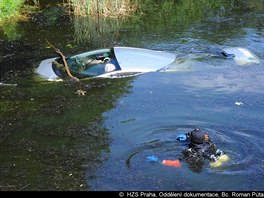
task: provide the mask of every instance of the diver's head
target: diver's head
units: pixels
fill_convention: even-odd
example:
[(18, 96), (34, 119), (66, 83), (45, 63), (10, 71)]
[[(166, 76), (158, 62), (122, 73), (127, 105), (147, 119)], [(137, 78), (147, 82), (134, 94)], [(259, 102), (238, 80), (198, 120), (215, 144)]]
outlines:
[(191, 143), (198, 144), (202, 144), (204, 141), (209, 140), (209, 136), (203, 132), (202, 131), (201, 129), (197, 128), (193, 130), (194, 131), (189, 132), (189, 135)]

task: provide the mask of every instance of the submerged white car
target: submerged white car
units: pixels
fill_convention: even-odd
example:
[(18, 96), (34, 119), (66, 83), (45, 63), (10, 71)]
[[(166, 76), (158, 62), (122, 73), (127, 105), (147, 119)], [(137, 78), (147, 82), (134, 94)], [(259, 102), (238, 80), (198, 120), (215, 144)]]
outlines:
[[(124, 77), (135, 75), (148, 72), (163, 71), (171, 65), (176, 63), (177, 55), (176, 53), (146, 49), (141, 48), (123, 47), (114, 47), (107, 49), (102, 49), (91, 51), (68, 57), (66, 59), (69, 68), (73, 76), (80, 78), (93, 77), (109, 78)], [(47, 59), (42, 61), (35, 72), (45, 79), (52, 81), (62, 79), (66, 76), (64, 69), (59, 65), (64, 63), (60, 57)], [(235, 47), (231, 48), (227, 48), (219, 52), (217, 56), (223, 58), (234, 59), (235, 62), (240, 65), (251, 63), (259, 63), (260, 61), (258, 57), (245, 48), (238, 48)]]

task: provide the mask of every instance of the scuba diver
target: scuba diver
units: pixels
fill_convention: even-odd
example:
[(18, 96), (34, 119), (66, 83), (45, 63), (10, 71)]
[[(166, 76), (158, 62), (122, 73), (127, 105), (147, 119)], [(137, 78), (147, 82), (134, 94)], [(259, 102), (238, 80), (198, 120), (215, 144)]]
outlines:
[(223, 162), (228, 160), (228, 156), (222, 151), (219, 149), (217, 149), (216, 145), (212, 142), (208, 135), (198, 128), (195, 129), (185, 134), (180, 134), (175, 138), (179, 141), (188, 143), (188, 148), (182, 151), (183, 157), (181, 158), (180, 159), (185, 161), (194, 172), (200, 172), (205, 162), (205, 160), (209, 160), (210, 162), (210, 166), (214, 167), (221, 166)]
[[(218, 167), (222, 165), (222, 162), (227, 161), (229, 158), (224, 152), (219, 149), (217, 149), (216, 145), (212, 142), (208, 135), (198, 128), (195, 129), (185, 134), (180, 134), (176, 136), (176, 140), (180, 141), (181, 142), (187, 143), (188, 147), (189, 148), (185, 149), (181, 152), (184, 155), (178, 159), (174, 160), (162, 160), (162, 164), (166, 166), (170, 166), (178, 168), (182, 167), (181, 166), (181, 161), (185, 161), (189, 166), (190, 169), (194, 172), (201, 172), (206, 160), (210, 161), (210, 166), (213, 167)], [(158, 161), (158, 158), (155, 156), (149, 156), (146, 158), (150, 161)]]
[[(216, 148), (216, 146), (211, 140), (208, 135), (198, 128), (195, 129), (185, 134), (181, 134), (177, 135), (176, 139), (182, 142), (188, 142), (188, 149), (184, 149), (182, 152), (183, 156), (181, 159), (188, 163), (190, 168), (191, 169), (196, 172), (202, 171), (201, 170), (205, 162), (205, 160), (209, 160), (211, 166), (219, 166), (222, 164), (221, 161), (222, 158), (227, 158), (227, 155), (224, 156), (224, 152), (219, 149)], [(227, 159), (223, 160), (226, 161)]]

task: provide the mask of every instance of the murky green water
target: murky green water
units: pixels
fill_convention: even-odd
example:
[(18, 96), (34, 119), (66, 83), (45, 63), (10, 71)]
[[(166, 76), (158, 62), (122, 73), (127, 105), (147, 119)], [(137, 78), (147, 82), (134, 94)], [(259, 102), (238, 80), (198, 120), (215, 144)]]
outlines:
[[(260, 182), (263, 176), (263, 152), (261, 135), (263, 126), (263, 79), (264, 33), (264, 1), (201, 1), (184, 1), (167, 1), (156, 6), (152, 4), (141, 14), (125, 19), (106, 19), (70, 18), (58, 7), (49, 7), (34, 16), (30, 21), (11, 24), (2, 28), (0, 35), (0, 48), (1, 82), (17, 84), (17, 86), (1, 86), (1, 113), (0, 186), (1, 190), (220, 190), (262, 190), (264, 185)], [(85, 97), (77, 97), (74, 93), (76, 89), (61, 83), (44, 82), (35, 75), (34, 70), (41, 60), (55, 56), (54, 52), (48, 48), (45, 38), (68, 55), (102, 47), (117, 46), (129, 46), (170, 51), (177, 53), (180, 60), (192, 60), (193, 64), (189, 65), (187, 69), (177, 72), (152, 73), (133, 78), (100, 80), (91, 79), (84, 82), (88, 93)], [(210, 135), (215, 143), (230, 156), (231, 160), (225, 166), (218, 169), (212, 169), (207, 165), (198, 173), (191, 170), (185, 163), (180, 170), (147, 162), (145, 157), (151, 154), (157, 155), (160, 159), (177, 158), (184, 146), (174, 141), (176, 135), (194, 128), (201, 127)], [(233, 61), (214, 58), (210, 57), (223, 47), (245, 47), (260, 57), (261, 63), (248, 66), (238, 66)], [(234, 105), (238, 101), (243, 102), (242, 106)]]

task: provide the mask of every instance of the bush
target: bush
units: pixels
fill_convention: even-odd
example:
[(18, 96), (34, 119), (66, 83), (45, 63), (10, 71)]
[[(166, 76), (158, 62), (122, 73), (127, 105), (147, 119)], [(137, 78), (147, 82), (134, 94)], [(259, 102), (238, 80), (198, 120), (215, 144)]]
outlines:
[(0, 0), (0, 22), (4, 20), (5, 19), (19, 15), (20, 8), (21, 8), (24, 2), (24, 0)]

